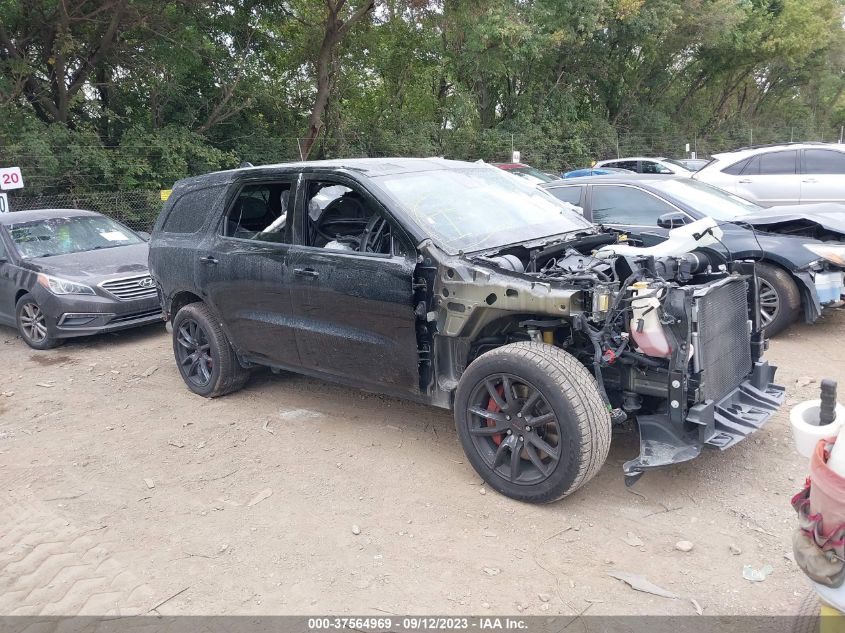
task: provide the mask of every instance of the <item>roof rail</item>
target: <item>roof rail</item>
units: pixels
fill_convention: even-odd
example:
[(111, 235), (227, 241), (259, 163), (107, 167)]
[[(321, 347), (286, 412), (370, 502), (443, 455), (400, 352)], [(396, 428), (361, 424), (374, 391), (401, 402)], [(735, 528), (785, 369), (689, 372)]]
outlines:
[(789, 142), (785, 142), (753, 145), (740, 147), (723, 153), (727, 153), (741, 151), (760, 149), (774, 147), (797, 145), (831, 145), (836, 143), (816, 141), (791, 141)]

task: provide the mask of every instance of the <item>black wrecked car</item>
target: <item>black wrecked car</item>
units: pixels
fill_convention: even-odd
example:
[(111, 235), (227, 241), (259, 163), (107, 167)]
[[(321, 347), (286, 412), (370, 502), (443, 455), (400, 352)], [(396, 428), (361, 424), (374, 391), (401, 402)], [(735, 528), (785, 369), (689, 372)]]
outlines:
[(586, 218), (597, 224), (624, 232), (630, 238), (647, 245), (659, 243), (668, 237), (670, 229), (707, 217), (716, 219), (723, 231), (722, 250), (735, 259), (755, 259), (760, 294), (759, 303), (762, 323), (768, 336), (773, 336), (784, 330), (802, 316), (805, 322), (812, 323), (820, 316), (825, 306), (839, 305), (845, 290), (845, 206), (830, 204), (764, 208), (728, 192), (690, 178), (640, 175), (611, 175), (556, 181), (539, 185), (559, 199), (581, 207)]
[(47, 209), (0, 213), (0, 323), (17, 328), (24, 341), (35, 349), (48, 349), (59, 345), (68, 338), (109, 332), (161, 321), (161, 309), (155, 287), (147, 268), (148, 246), (143, 236), (115, 221), (95, 212), (73, 209)]
[(172, 323), (175, 360), (188, 389), (209, 398), (241, 389), (254, 366), (291, 370), (454, 410), (459, 438), (475, 470), (496, 490), (517, 499), (544, 503), (572, 493), (597, 473), (608, 453), (612, 426), (635, 416), (641, 436), (641, 454), (623, 466), (630, 482), (647, 469), (692, 459), (707, 445), (726, 449), (758, 429), (782, 403), (784, 389), (772, 384), (775, 369), (761, 358), (766, 344), (759, 331), (753, 263), (728, 261), (711, 247), (720, 231), (711, 220), (683, 227), (657, 251), (645, 249), (620, 255), (616, 234), (599, 232), (568, 205), (492, 166), (437, 159), (354, 159), (244, 168), (179, 181), (157, 220), (150, 243), (150, 270), (159, 287), (165, 314)]

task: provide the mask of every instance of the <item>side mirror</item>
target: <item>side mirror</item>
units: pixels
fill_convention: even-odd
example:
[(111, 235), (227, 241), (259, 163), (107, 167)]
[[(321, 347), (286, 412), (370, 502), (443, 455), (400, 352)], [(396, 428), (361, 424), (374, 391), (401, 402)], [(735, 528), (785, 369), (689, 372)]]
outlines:
[(137, 235), (143, 239), (144, 241), (149, 242), (151, 238), (151, 234), (145, 231), (136, 231)]
[(684, 225), (690, 223), (690, 218), (684, 214), (679, 212), (669, 212), (658, 217), (657, 224), (660, 228), (669, 229), (673, 229)]

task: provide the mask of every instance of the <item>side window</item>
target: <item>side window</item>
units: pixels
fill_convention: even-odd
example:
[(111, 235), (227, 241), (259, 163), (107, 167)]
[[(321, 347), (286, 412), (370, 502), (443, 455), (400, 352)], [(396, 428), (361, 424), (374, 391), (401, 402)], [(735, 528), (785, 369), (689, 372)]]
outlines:
[(750, 157), (747, 161), (741, 172), (741, 175), (760, 175), (760, 155)]
[(641, 163), (641, 167), (642, 173), (651, 174), (670, 174), (674, 172), (656, 162), (652, 161), (643, 160)]
[(0, 235), (0, 259), (8, 259), (7, 252), (2, 235)]
[(635, 172), (639, 171), (637, 161), (626, 161), (615, 161), (614, 162), (605, 164), (604, 166), (609, 167), (625, 169)]
[(760, 155), (760, 175), (773, 175), (796, 174), (796, 165), (797, 151), (772, 152)]
[(582, 187), (578, 186), (563, 186), (561, 187), (547, 188), (546, 191), (558, 199), (565, 202), (578, 206), (580, 206), (580, 203)]
[(400, 243), (390, 223), (371, 202), (368, 198), (361, 193), (349, 187), (329, 181), (313, 181), (309, 183), (306, 195), (306, 211), (304, 237), (305, 245), (329, 250), (402, 255), (407, 254), (408, 249)]
[(161, 230), (166, 233), (189, 234), (198, 232), (204, 224), (218, 197), (222, 192), (223, 187), (211, 187), (187, 192), (175, 200), (168, 213)]
[(731, 175), (740, 175), (750, 159), (746, 158), (735, 163), (721, 170), (723, 173)]
[(841, 152), (833, 150), (815, 149), (809, 149), (804, 151), (804, 168), (803, 173), (808, 174), (845, 174), (845, 152)]
[(282, 243), (286, 241), (286, 234), (289, 200), (291, 189), (291, 183), (264, 183), (247, 185), (242, 188), (227, 214), (226, 221), (222, 229), (224, 236), (267, 242)]
[(594, 185), (592, 189), (592, 221), (597, 224), (608, 224), (656, 226), (658, 217), (669, 212), (678, 212), (674, 207), (654, 196), (644, 191), (633, 187), (606, 185)]

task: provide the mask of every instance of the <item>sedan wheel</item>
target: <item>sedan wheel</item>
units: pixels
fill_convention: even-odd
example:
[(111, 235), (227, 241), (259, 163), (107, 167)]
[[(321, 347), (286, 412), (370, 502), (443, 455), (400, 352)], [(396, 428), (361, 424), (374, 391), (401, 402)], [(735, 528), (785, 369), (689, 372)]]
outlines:
[(798, 317), (801, 305), (801, 297), (797, 285), (789, 273), (782, 269), (767, 263), (763, 262), (756, 265), (756, 270), (758, 286), (758, 299), (761, 325), (765, 330), (767, 336), (774, 336), (790, 326)]
[(16, 305), (16, 320), (19, 333), (25, 342), (33, 349), (44, 350), (59, 346), (64, 340), (49, 337), (47, 323), (47, 315), (31, 295), (25, 294), (18, 301)]
[(764, 327), (770, 326), (778, 317), (780, 310), (780, 303), (777, 292), (771, 284), (761, 278), (759, 281), (759, 303), (761, 323)]

